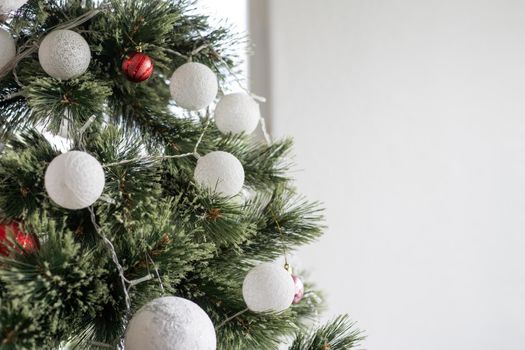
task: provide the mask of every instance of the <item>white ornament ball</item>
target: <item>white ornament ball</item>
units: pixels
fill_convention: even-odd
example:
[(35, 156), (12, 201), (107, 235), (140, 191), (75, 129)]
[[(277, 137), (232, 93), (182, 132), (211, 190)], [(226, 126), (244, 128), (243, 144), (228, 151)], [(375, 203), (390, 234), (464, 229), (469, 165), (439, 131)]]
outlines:
[(18, 10), (21, 7), (29, 0), (0, 0), (0, 14), (6, 14), (10, 12)]
[(187, 299), (171, 296), (155, 299), (140, 308), (132, 318), (127, 328), (125, 338), (125, 350), (216, 350), (216, 336), (214, 326), (207, 314), (195, 303)]
[(79, 34), (70, 30), (55, 30), (46, 36), (40, 45), (39, 52), (39, 60), (42, 67), (47, 74), (54, 78), (62, 80), (68, 80), (79, 76), (86, 72), (89, 66), (91, 58), (91, 52), (88, 44), (84, 38)]
[(249, 309), (254, 312), (281, 312), (290, 307), (294, 299), (295, 293), (295, 285), (291, 274), (285, 270), (283, 266), (273, 263), (264, 263), (253, 268), (246, 276), (243, 283), (242, 291), (245, 302)]
[(98, 160), (86, 152), (78, 151), (70, 151), (54, 158), (48, 166), (45, 175), (45, 187), (48, 194), (55, 203), (64, 208), (74, 210), (85, 208), (93, 204), (101, 195), (103, 191), (105, 183), (105, 175), (102, 167)]
[(244, 170), (242, 165), (238, 159), (230, 153), (221, 151), (213, 151), (198, 159), (194, 174), (195, 181), (198, 185), (225, 196), (234, 196), (240, 192), (244, 183)]
[(0, 69), (7, 65), (16, 55), (16, 49), (15, 42), (13, 38), (10, 33), (0, 28)]
[(176, 69), (171, 78), (170, 87), (171, 94), (177, 105), (185, 109), (194, 111), (202, 109), (210, 105), (214, 100), (218, 91), (218, 82), (217, 77), (213, 71), (205, 65), (197, 62), (188, 62)]
[(243, 93), (234, 93), (223, 96), (218, 103), (215, 110), (215, 121), (218, 128), (222, 133), (227, 134), (227, 133), (238, 134), (242, 133), (251, 134), (256, 128), (260, 120), (260, 110), (259, 105), (250, 95)]

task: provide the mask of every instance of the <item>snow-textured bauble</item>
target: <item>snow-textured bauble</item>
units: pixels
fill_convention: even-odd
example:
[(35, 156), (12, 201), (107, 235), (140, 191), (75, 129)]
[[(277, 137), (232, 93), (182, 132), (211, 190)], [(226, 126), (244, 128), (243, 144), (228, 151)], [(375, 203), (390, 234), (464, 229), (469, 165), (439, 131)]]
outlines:
[(47, 168), (45, 175), (45, 187), (48, 194), (55, 203), (64, 208), (74, 210), (85, 208), (93, 204), (101, 195), (103, 191), (105, 183), (105, 175), (102, 167), (98, 160), (86, 152), (78, 151), (70, 151), (54, 158)]
[(213, 151), (198, 159), (194, 174), (195, 181), (198, 185), (213, 191), (224, 196), (234, 196), (240, 192), (244, 183), (244, 168), (238, 159), (230, 153), (221, 151)]
[(304, 295), (304, 285), (300, 277), (296, 275), (292, 275), (293, 280), (295, 285), (295, 293), (294, 297), (293, 304), (298, 304), (303, 299)]
[(79, 34), (70, 30), (55, 30), (46, 36), (40, 45), (39, 52), (39, 60), (42, 67), (47, 74), (54, 78), (62, 80), (68, 80), (79, 76), (86, 72), (89, 66), (91, 58), (91, 52), (88, 44), (84, 38)]
[(170, 296), (155, 299), (140, 308), (130, 321), (126, 331), (125, 340), (125, 350), (216, 350), (216, 335), (214, 326), (208, 315), (196, 303), (183, 298)]
[(10, 33), (0, 28), (0, 69), (6, 66), (16, 55), (16, 49), (15, 42), (13, 38)]
[(170, 87), (171, 94), (177, 105), (185, 109), (194, 111), (202, 109), (210, 105), (214, 100), (218, 91), (218, 82), (217, 77), (213, 71), (205, 65), (197, 62), (188, 62), (176, 69), (171, 78)]
[(122, 65), (122, 70), (125, 75), (130, 81), (138, 83), (147, 80), (152, 74), (154, 69), (154, 65), (152, 60), (147, 54), (140, 52), (132, 52), (126, 56), (123, 60)]
[(290, 307), (294, 299), (295, 293), (295, 284), (289, 272), (280, 265), (273, 263), (263, 263), (250, 270), (244, 280), (242, 290), (243, 296), (246, 304), (251, 311), (256, 312), (280, 312), (285, 310)]
[(251, 134), (256, 128), (260, 119), (260, 109), (258, 104), (250, 95), (243, 93), (234, 93), (225, 95), (221, 98), (216, 107), (214, 115), (215, 115), (215, 121), (218, 128), (222, 133), (227, 134), (227, 133), (238, 134), (242, 133)]
[(35, 252), (38, 248), (38, 240), (36, 236), (32, 234), (28, 234), (22, 231), (20, 223), (16, 222), (12, 222), (7, 224), (0, 224), (0, 255), (4, 256), (8, 256), (10, 251), (16, 250), (19, 253), (30, 253)]
[(0, 0), (0, 14), (6, 14), (10, 12), (18, 10), (21, 7), (29, 0)]

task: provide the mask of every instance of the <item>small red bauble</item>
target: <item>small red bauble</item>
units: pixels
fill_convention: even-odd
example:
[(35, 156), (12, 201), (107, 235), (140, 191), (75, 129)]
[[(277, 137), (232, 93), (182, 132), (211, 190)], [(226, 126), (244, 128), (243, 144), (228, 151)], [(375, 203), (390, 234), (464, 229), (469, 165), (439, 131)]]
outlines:
[(132, 52), (125, 57), (122, 63), (122, 69), (124, 73), (129, 80), (133, 82), (142, 82), (148, 79), (152, 74), (154, 67), (153, 61), (147, 54), (140, 52)]
[[(0, 224), (0, 255), (8, 256), (11, 247), (15, 246), (16, 251), (20, 253), (24, 252), (31, 253), (37, 250), (38, 246), (38, 241), (35, 235), (29, 234), (24, 233), (20, 228), (20, 223), (16, 222), (12, 222), (8, 224)], [(16, 246), (13, 244), (13, 240), (17, 242), (18, 246)], [(19, 248), (22, 247), (23, 251)]]
[(298, 304), (303, 298), (304, 294), (304, 285), (302, 281), (299, 276), (293, 275), (292, 276), (295, 286), (295, 293), (293, 301), (294, 304)]

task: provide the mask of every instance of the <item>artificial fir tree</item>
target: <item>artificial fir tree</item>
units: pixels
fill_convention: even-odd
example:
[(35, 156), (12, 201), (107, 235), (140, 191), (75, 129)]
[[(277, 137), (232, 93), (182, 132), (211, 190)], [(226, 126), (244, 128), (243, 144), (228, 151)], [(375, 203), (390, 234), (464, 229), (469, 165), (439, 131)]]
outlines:
[[(254, 279), (243, 289), (243, 281), (254, 267), (281, 257), (286, 252), (317, 239), (323, 230), (322, 214), (317, 203), (310, 203), (296, 193), (288, 176), (290, 139), (272, 143), (254, 142), (249, 135), (258, 123), (258, 107), (251, 94), (228, 94), (227, 80), (234, 72), (238, 60), (231, 48), (244, 41), (224, 28), (210, 28), (207, 17), (196, 14), (193, 2), (160, 0), (62, 1), (58, 0), (0, 1), (2, 19), (0, 41), (0, 142), (5, 146), (0, 157), (0, 293), (0, 349), (57, 349), (65, 345), (82, 349), (125, 348), (128, 332), (143, 331), (133, 318), (159, 297), (175, 296), (193, 304), (211, 324), (218, 350), (275, 349), (288, 338), (292, 350), (352, 349), (362, 338), (345, 316), (312, 332), (306, 329), (321, 307), (321, 295), (307, 282), (304, 294), (289, 295), (289, 284), (299, 281), (281, 266), (272, 276), (284, 276), (285, 289), (275, 280)], [(261, 300), (258, 288), (274, 287), (275, 296)], [(280, 293), (286, 293), (284, 306), (275, 306)], [(219, 101), (218, 120), (214, 120), (215, 103)]]

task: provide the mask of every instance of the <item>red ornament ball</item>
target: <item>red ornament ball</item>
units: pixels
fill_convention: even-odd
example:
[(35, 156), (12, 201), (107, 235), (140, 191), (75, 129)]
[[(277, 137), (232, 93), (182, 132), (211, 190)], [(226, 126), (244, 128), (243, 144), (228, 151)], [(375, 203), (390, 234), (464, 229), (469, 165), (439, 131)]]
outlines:
[[(0, 224), (0, 255), (7, 256), (9, 255), (11, 249), (14, 248), (17, 252), (22, 253), (24, 252), (31, 253), (36, 251), (38, 247), (38, 241), (35, 235), (29, 234), (23, 232), (20, 227), (20, 223), (16, 222), (12, 222), (8, 224)], [(12, 242), (14, 241), (18, 244), (16, 245)]]
[(154, 67), (153, 61), (147, 54), (140, 52), (132, 52), (125, 57), (122, 63), (122, 69), (127, 78), (131, 81), (139, 83), (144, 81), (148, 79), (152, 74)]
[(297, 304), (303, 299), (304, 295), (304, 285), (302, 281), (299, 276), (293, 275), (292, 276), (295, 286), (295, 293), (293, 301), (294, 304)]

